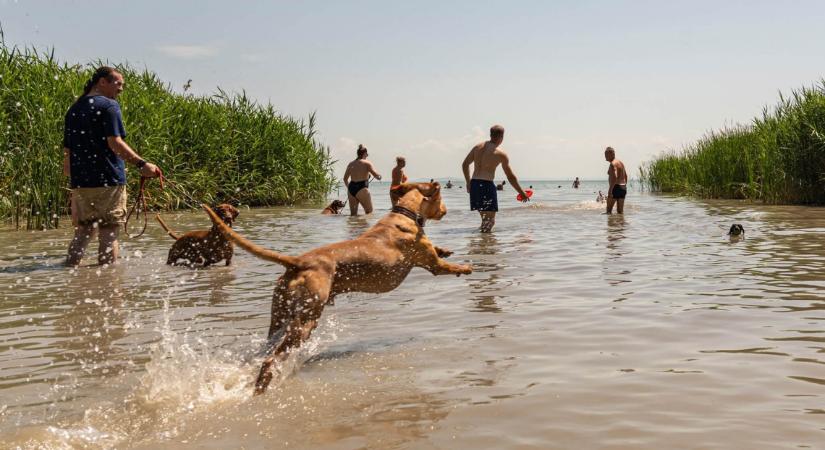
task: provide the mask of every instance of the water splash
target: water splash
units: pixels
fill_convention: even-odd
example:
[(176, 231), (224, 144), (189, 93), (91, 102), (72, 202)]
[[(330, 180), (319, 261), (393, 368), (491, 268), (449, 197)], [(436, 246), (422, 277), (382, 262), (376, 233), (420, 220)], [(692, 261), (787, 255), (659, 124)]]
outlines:
[(239, 355), (229, 350), (223, 349), (215, 352), (208, 342), (198, 337), (191, 343), (187, 332), (179, 333), (171, 328), (170, 323), (172, 314), (169, 309), (169, 295), (163, 297), (163, 321), (160, 329), (161, 340), (152, 346), (145, 374), (139, 379), (141, 387), (136, 396), (147, 408), (156, 408), (172, 412), (189, 411), (219, 402), (230, 401), (243, 401), (251, 395), (252, 371), (246, 364), (239, 364)]

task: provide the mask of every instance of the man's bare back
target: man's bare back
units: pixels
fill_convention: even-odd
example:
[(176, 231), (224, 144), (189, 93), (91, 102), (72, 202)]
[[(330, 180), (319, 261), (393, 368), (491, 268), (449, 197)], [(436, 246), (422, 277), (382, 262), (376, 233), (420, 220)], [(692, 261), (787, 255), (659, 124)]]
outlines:
[(618, 184), (619, 185), (627, 185), (627, 176), (624, 164), (618, 159), (614, 159), (611, 163), (610, 161), (611, 166), (608, 170), (609, 180), (610, 185)]

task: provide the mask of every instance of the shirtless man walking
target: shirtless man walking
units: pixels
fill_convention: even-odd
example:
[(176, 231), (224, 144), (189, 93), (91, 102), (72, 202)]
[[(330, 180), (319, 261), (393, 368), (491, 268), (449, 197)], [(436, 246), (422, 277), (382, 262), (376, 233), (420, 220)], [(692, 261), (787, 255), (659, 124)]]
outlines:
[[(473, 147), (464, 160), (462, 167), (467, 187), (467, 191), (470, 195), (471, 210), (478, 210), (481, 217), (480, 232), (490, 232), (495, 224), (495, 218), (498, 207), (496, 186), (494, 180), (497, 167), (501, 164), (506, 176), (510, 183), (521, 196), (523, 202), (530, 201), (520, 186), (518, 181), (510, 166), (508, 156), (505, 151), (499, 148), (504, 139), (504, 127), (495, 124), (490, 130), (490, 140), (480, 143)], [(474, 164), (472, 179), (469, 170), (470, 164)]]
[(368, 155), (367, 148), (360, 144), (357, 151), (357, 158), (348, 164), (343, 179), (348, 191), (348, 200), (352, 216), (356, 216), (358, 212), (358, 204), (362, 205), (366, 214), (370, 214), (373, 210), (370, 193), (368, 187), (368, 179), (370, 174), (380, 181), (382, 176), (378, 174), (371, 162), (366, 159)]
[(615, 157), (615, 150), (611, 147), (607, 147), (604, 152), (606, 161), (610, 163), (608, 171), (609, 181), (609, 185), (606, 206), (606, 214), (612, 214), (614, 203), (617, 205), (617, 214), (623, 214), (624, 203), (627, 192), (627, 175), (625, 165)]

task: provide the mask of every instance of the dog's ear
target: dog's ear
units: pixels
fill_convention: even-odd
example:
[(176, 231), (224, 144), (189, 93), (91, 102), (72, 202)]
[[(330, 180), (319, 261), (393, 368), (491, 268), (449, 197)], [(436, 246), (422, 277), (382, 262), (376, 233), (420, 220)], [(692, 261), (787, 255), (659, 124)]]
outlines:
[(403, 183), (398, 186), (395, 190), (399, 197), (402, 197), (412, 190), (417, 189), (421, 190), (420, 185), (423, 183)]
[(429, 189), (427, 193), (425, 193), (426, 196), (432, 198), (432, 199), (436, 199), (440, 198), (441, 188), (440, 183), (438, 182), (432, 182), (434, 183), (429, 183)]

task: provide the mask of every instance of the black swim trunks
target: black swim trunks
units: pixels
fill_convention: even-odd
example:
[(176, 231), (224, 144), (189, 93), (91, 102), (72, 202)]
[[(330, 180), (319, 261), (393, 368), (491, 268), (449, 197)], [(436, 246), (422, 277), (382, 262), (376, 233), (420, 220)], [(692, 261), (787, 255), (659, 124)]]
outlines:
[(498, 211), (497, 194), (496, 186), (493, 181), (472, 179), (470, 185), (470, 194), (471, 210), (486, 211)]
[(619, 184), (615, 185), (614, 186), (612, 193), (612, 197), (615, 199), (623, 199), (626, 197), (627, 191), (626, 185), (617, 185)]
[(348, 190), (349, 194), (355, 197), (360, 190), (368, 187), (368, 183), (367, 179), (362, 181), (350, 181), (348, 185)]

